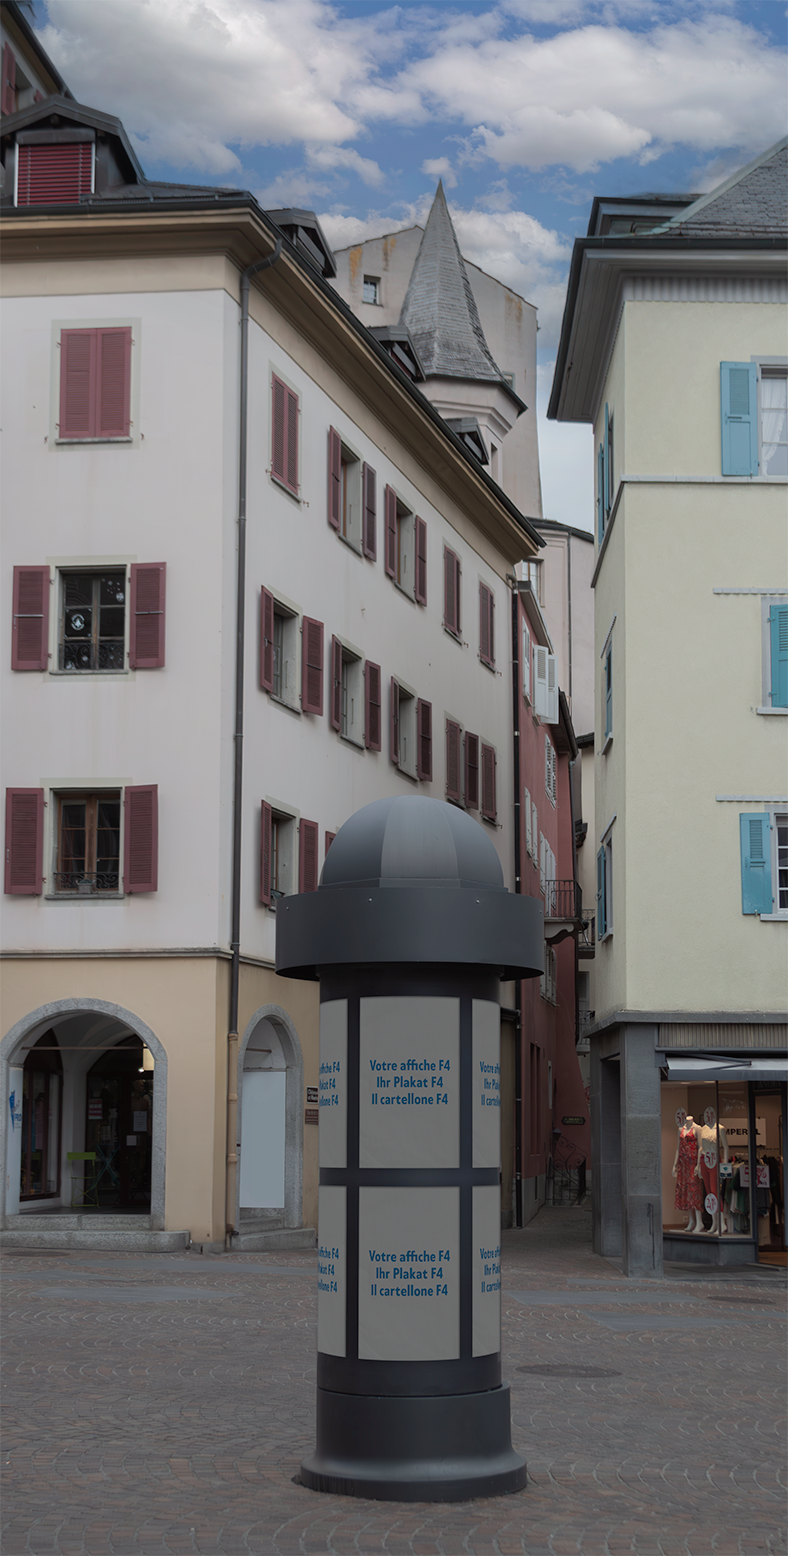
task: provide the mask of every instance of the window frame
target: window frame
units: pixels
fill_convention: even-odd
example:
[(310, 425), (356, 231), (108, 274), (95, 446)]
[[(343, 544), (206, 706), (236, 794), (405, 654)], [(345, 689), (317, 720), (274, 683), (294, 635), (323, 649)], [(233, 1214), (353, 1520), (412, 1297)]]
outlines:
[[(72, 565), (55, 567), (56, 603), (56, 662), (49, 672), (53, 675), (71, 679), (75, 677), (94, 677), (104, 679), (108, 676), (129, 675), (130, 625), (131, 621), (130, 602), (130, 567), (125, 564), (100, 567)], [(92, 579), (94, 598), (97, 584), (101, 577), (111, 573), (123, 574), (124, 583), (124, 623), (122, 665), (103, 670), (97, 667), (67, 669), (61, 662), (65, 650), (66, 580), (76, 575), (90, 575)], [(94, 603), (90, 608), (98, 615), (98, 611)], [(95, 631), (92, 635), (95, 644), (97, 639)]]
[[(54, 782), (45, 786), (45, 811), (47, 834), (44, 840), (44, 859), (49, 862), (44, 875), (44, 898), (48, 901), (104, 902), (123, 899), (127, 894), (124, 888), (126, 860), (126, 819), (125, 800), (127, 788), (133, 787), (125, 781), (109, 779), (102, 783), (73, 784)], [(96, 806), (102, 797), (116, 797), (119, 804), (119, 843), (117, 877), (118, 883), (115, 889), (80, 891), (76, 888), (60, 890), (57, 886), (57, 876), (67, 872), (61, 871), (61, 846), (62, 806), (64, 802), (92, 801)], [(95, 873), (95, 845), (92, 850), (93, 869), (86, 863), (83, 876)], [(86, 848), (86, 856), (91, 852)]]
[[(391, 761), (397, 770), (418, 783), (418, 707), (419, 699), (416, 690), (395, 675), (391, 677), (390, 688), (390, 696), (394, 701), (394, 687), (397, 687), (396, 712), (390, 707), (390, 723)], [(407, 758), (408, 742), (409, 738), (413, 754), (412, 763)], [(403, 729), (403, 706), (407, 725)], [(394, 746), (394, 731), (396, 725), (396, 752)], [(403, 761), (403, 742), (406, 755)]]
[[(788, 922), (788, 885), (784, 888), (786, 895), (786, 906), (780, 907), (780, 853), (779, 828), (781, 824), (788, 830), (788, 807), (777, 805), (762, 812), (769, 822), (769, 852), (771, 875), (771, 889), (772, 905), (770, 914), (761, 912), (757, 915), (762, 922)], [(783, 870), (788, 870), (788, 840), (786, 846), (786, 863)]]
[[(282, 897), (297, 894), (299, 887), (299, 827), (302, 813), (285, 803), (266, 795), (264, 803), (271, 809), (271, 844), (270, 857), (269, 900), (263, 903), (271, 912), (276, 912), (276, 904)], [(289, 887), (286, 891), (283, 886), (275, 885), (277, 870), (275, 863), (279, 858), (279, 848), (285, 846), (284, 856), (281, 861), (283, 883)]]
[[(65, 455), (66, 450), (97, 446), (113, 446), (121, 448), (138, 448), (140, 444), (140, 354), (142, 347), (142, 320), (140, 316), (120, 315), (116, 317), (83, 317), (57, 318), (51, 324), (51, 364), (49, 434), (47, 446), (50, 452)], [(60, 416), (62, 332), (72, 330), (113, 330), (126, 329), (131, 330), (128, 397), (129, 411), (129, 431), (127, 436), (95, 436), (75, 438), (60, 438)]]
[[(367, 306), (382, 307), (381, 286), (382, 278), (378, 276), (367, 275), (363, 275), (362, 280), (362, 303)], [(374, 287), (375, 294), (373, 298), (365, 295), (368, 286)]]
[(779, 378), (788, 381), (788, 356), (778, 357), (759, 356), (750, 358), (756, 364), (758, 478), (766, 480), (788, 480), (788, 473), (778, 473), (770, 474), (763, 470), (763, 419), (762, 386), (764, 378), (769, 379)]
[[(272, 684), (274, 689), (269, 692), (271, 699), (280, 706), (301, 715), (302, 641), (303, 614), (295, 604), (276, 591), (268, 590), (273, 599), (274, 635), (272, 642), (273, 673)], [(292, 697), (284, 694), (281, 689), (281, 670), (280, 675), (280, 691), (276, 692), (276, 645), (277, 619), (283, 623), (282, 633), (285, 656), (284, 662), (287, 682), (287, 668), (292, 665)], [(285, 631), (288, 638), (285, 643)]]
[(613, 846), (611, 825), (602, 838), (597, 854), (597, 869), (596, 916), (597, 942), (601, 943), (612, 937), (614, 928), (613, 909)]

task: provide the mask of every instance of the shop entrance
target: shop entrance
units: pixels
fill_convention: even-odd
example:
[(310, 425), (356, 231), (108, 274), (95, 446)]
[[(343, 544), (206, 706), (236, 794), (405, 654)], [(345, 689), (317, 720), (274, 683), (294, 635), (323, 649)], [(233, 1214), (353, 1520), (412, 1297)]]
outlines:
[(785, 1087), (776, 1087), (770, 1090), (754, 1090), (754, 1115), (756, 1122), (757, 1182), (755, 1193), (758, 1234), (757, 1241), (759, 1263), (788, 1266), (785, 1231), (785, 1197), (784, 1170), (786, 1114), (785, 1105)]
[(148, 1051), (138, 1037), (128, 1037), (104, 1053), (88, 1071), (86, 1095), (85, 1151), (96, 1153), (95, 1174), (90, 1195), (97, 1210), (124, 1209), (146, 1212), (151, 1208), (151, 1151), (153, 1092), (153, 1072)]

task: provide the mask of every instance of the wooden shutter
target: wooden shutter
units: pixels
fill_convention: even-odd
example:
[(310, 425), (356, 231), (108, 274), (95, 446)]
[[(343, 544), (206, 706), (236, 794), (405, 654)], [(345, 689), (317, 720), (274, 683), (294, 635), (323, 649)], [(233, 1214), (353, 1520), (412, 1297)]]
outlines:
[[(16, 111), (16, 63), (15, 56), (10, 44), (6, 43), (3, 48), (2, 67), (2, 90), (0, 94), (0, 110), (4, 116)], [(22, 148), (17, 147), (17, 155)]]
[(612, 649), (608, 649), (605, 659), (604, 673), (605, 681), (604, 687), (605, 693), (605, 735), (606, 739), (612, 732)]
[(556, 655), (547, 654), (547, 663), (546, 706), (546, 718), (549, 723), (554, 724), (558, 723), (559, 713), (557, 666)]
[(468, 810), (478, 810), (479, 800), (479, 736), (466, 732), (464, 739), (465, 793), (465, 805)]
[(334, 636), (332, 640), (331, 669), (330, 720), (332, 727), (337, 730), (341, 729), (342, 666), (342, 646), (339, 640)]
[(166, 563), (153, 564), (130, 564), (129, 610), (130, 616), (129, 661), (130, 669), (162, 668), (165, 663), (165, 625)]
[(25, 671), (47, 669), (48, 663), (49, 597), (50, 575), (48, 566), (18, 567), (13, 569), (12, 670)]
[(395, 766), (399, 766), (399, 684), (392, 676), (390, 686), (390, 759)]
[(494, 596), (488, 586), (482, 582), (479, 587), (480, 599), (480, 659), (488, 666), (494, 669)]
[(721, 425), (721, 474), (726, 475), (758, 475), (757, 370), (755, 363), (739, 362), (720, 362)]
[(60, 338), (61, 359), (60, 368), (60, 410), (59, 435), (61, 439), (89, 438), (94, 434), (97, 416), (96, 407), (97, 373), (96, 366), (98, 330), (93, 329), (63, 329)]
[(299, 892), (313, 892), (318, 888), (318, 845), (319, 831), (317, 823), (302, 818), (299, 828)]
[(770, 816), (766, 813), (740, 814), (742, 914), (771, 914), (773, 906), (771, 864)]
[(460, 635), (460, 585), (461, 571), (459, 559), (451, 549), (444, 548), (444, 626), (455, 635)]
[(597, 938), (601, 939), (606, 933), (606, 906), (605, 879), (606, 867), (604, 846), (597, 851), (597, 887), (596, 894), (597, 916)]
[(302, 676), (301, 699), (302, 711), (322, 716), (323, 709), (324, 623), (304, 616), (302, 623)]
[(605, 483), (604, 448), (600, 443), (597, 453), (597, 524), (598, 541), (601, 545), (604, 534), (605, 524), (605, 506), (604, 501)]
[(272, 808), (267, 802), (262, 802), (261, 809), (260, 881), (260, 900), (263, 905), (271, 906), (271, 864), (272, 842)]
[(333, 427), (329, 429), (328, 447), (328, 522), (335, 530), (339, 530), (341, 526), (342, 470), (341, 447), (341, 438), (338, 432)]
[(335, 832), (326, 831), (324, 835), (324, 847), (325, 854), (326, 856), (332, 843), (336, 836)]
[(263, 691), (272, 692), (274, 683), (274, 600), (272, 594), (263, 587), (261, 593), (260, 640), (260, 684)]
[(455, 721), (446, 719), (446, 796), (448, 800), (460, 804), (462, 799), (460, 784), (461, 778), (460, 764), (461, 736), (461, 726)]
[(40, 895), (43, 887), (43, 824), (44, 792), (42, 788), (8, 788), (6, 792), (6, 815), (5, 894)]
[(770, 615), (771, 662), (771, 707), (788, 707), (788, 605), (771, 606)]
[(540, 645), (533, 645), (533, 704), (535, 715), (545, 719), (547, 715), (547, 667), (548, 653), (546, 648)]
[(287, 439), (286, 484), (290, 491), (297, 495), (298, 491), (298, 445), (299, 423), (299, 402), (298, 397), (289, 387), (286, 391), (287, 411)]
[(385, 571), (388, 576), (396, 579), (397, 567), (397, 502), (396, 495), (390, 487), (386, 485), (385, 492)]
[(603, 501), (605, 520), (607, 519), (610, 509), (610, 424), (609, 407), (607, 403), (605, 407), (604, 428), (603, 459)]
[(531, 703), (531, 638), (527, 624), (523, 622), (522, 672), (523, 680), (523, 695), (527, 703)]
[(415, 587), (414, 592), (417, 603), (427, 606), (427, 529), (426, 522), (417, 516), (415, 522), (415, 555), (416, 559), (415, 574)]
[(285, 413), (285, 386), (276, 376), (272, 374), (272, 475), (281, 481), (285, 480), (286, 424)]
[(381, 667), (367, 660), (364, 667), (365, 688), (365, 747), (376, 752), (381, 750), (382, 723), (381, 694)]
[(93, 146), (90, 142), (18, 146), (17, 205), (74, 204), (80, 202), (82, 196), (91, 194), (93, 186)]
[(488, 820), (495, 821), (497, 816), (496, 799), (496, 759), (494, 747), (482, 743), (481, 750), (482, 793), (481, 812), (483, 817)]
[(526, 846), (526, 853), (529, 858), (532, 854), (532, 834), (531, 811), (531, 801), (530, 792), (526, 786), (524, 793), (525, 840)]
[(97, 330), (97, 351), (96, 355), (98, 378), (96, 398), (97, 414), (96, 435), (101, 438), (117, 437), (126, 439), (130, 432), (130, 380), (131, 358), (131, 328)]
[(432, 765), (432, 703), (418, 698), (417, 705), (417, 778), (423, 781), (431, 781), (433, 776)]
[(123, 885), (125, 893), (148, 893), (157, 891), (158, 857), (158, 785), (127, 786), (125, 793), (124, 878)]
[(363, 521), (363, 551), (365, 556), (372, 560), (376, 560), (376, 471), (364, 462), (362, 469)]

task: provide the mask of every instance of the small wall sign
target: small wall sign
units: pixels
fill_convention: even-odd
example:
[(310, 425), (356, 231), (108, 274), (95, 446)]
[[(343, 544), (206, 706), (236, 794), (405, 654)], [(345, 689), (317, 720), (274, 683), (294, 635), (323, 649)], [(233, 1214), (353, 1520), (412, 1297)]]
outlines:
[(567, 1126), (583, 1126), (586, 1122), (585, 1117), (578, 1115), (567, 1115), (562, 1117), (562, 1125)]
[(318, 1125), (319, 1121), (319, 1107), (312, 1108), (310, 1107), (305, 1109), (304, 1121), (306, 1125)]
[(308, 1105), (318, 1105), (319, 1101), (319, 1088), (315, 1086), (307, 1086), (306, 1091), (306, 1101)]

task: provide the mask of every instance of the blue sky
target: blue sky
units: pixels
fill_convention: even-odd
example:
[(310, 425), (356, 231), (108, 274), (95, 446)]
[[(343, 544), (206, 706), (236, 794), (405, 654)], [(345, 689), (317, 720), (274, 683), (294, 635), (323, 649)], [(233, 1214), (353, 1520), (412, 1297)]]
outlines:
[[(786, 6), (782, 0), (713, 0), (708, 4), (651, 3), (647, 0), (401, 0), (397, 5), (361, 0), (36, 0), (36, 22), (48, 50), (78, 98), (122, 118), (149, 176), (250, 188), (266, 206), (301, 205), (316, 209), (335, 247), (424, 220), (439, 175), (444, 181), (464, 254), (539, 306), (540, 411), (550, 385), (572, 239), (585, 231), (593, 194), (707, 190), (777, 140), (786, 131)], [(539, 417), (546, 516), (590, 527), (591, 456), (588, 429), (554, 427)]]

